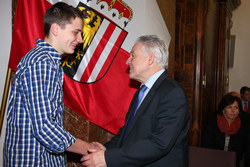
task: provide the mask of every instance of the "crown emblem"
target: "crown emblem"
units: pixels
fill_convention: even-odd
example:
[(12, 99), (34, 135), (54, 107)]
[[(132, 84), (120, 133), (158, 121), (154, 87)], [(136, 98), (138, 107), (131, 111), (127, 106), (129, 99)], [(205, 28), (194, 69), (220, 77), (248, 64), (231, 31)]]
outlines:
[[(133, 16), (133, 11), (126, 3), (121, 0), (88, 0), (87, 3), (88, 4), (96, 10), (108, 17), (110, 19), (124, 29), (127, 25), (131, 20)], [(92, 1), (96, 1), (96, 3), (94, 2)]]
[[(118, 14), (118, 10), (114, 10), (117, 2), (111, 1), (113, 3), (107, 4), (106, 1), (102, 5), (103, 2), (95, 0), (90, 0), (86, 3), (79, 2), (77, 7), (82, 12), (84, 17), (83, 22), (83, 28), (82, 33), (83, 43), (81, 43), (74, 54), (66, 56), (62, 59), (62, 66), (66, 75), (72, 79), (78, 82), (86, 84), (97, 82), (105, 76), (123, 42), (127, 35), (125, 28), (124, 30), (125, 22), (123, 28), (116, 22), (125, 20), (128, 23), (132, 15), (128, 15), (129, 13), (125, 12), (126, 10), (119, 12), (119, 16), (113, 14)], [(112, 18), (103, 12), (113, 13)], [(99, 10), (103, 7), (101, 11)], [(120, 8), (122, 7), (118, 5)]]

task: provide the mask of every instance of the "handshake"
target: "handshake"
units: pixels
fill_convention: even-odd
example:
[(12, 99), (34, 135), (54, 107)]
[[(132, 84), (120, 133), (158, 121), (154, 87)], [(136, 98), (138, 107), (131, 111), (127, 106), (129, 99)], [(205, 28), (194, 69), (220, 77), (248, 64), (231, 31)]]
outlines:
[(81, 159), (82, 165), (86, 167), (107, 167), (104, 155), (105, 150), (106, 152), (106, 147), (100, 143), (98, 142), (93, 142), (88, 144), (87, 152), (85, 153)]

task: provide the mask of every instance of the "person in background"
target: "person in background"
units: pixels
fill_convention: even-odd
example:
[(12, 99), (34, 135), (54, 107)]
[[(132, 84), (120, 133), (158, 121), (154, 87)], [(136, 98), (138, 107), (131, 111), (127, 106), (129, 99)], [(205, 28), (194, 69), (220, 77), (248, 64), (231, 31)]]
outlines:
[(244, 111), (250, 114), (250, 108), (249, 104), (250, 98), (250, 88), (245, 86), (240, 89), (240, 93), (242, 98), (242, 102), (243, 110)]
[[(125, 124), (113, 138), (104, 146), (99, 143), (94, 143), (100, 147), (100, 150), (89, 149), (89, 154), (83, 157), (81, 160), (84, 166), (109, 167), (128, 167), (145, 166), (149, 167), (157, 166), (184, 167), (188, 166), (188, 134), (190, 123), (190, 117), (188, 109), (188, 104), (186, 94), (182, 87), (177, 82), (170, 78), (166, 70), (168, 61), (168, 52), (164, 41), (153, 35), (148, 35), (139, 37), (132, 49), (129, 57), (126, 63), (129, 67), (129, 78), (141, 82), (141, 88), (135, 94), (133, 98), (128, 112), (125, 119)], [(142, 100), (137, 103), (138, 98)]]
[(18, 64), (14, 82), (10, 95), (7, 113), (7, 117), (6, 134), (3, 155), (4, 165), (6, 167), (18, 166), (23, 167), (40, 166), (47, 167), (66, 167), (66, 158), (65, 151), (68, 151), (84, 155), (91, 146), (90, 144), (80, 139), (76, 138), (63, 128), (63, 113), (64, 109), (63, 96), (63, 70), (60, 61), (64, 53), (72, 54), (77, 46), (82, 40), (83, 21), (81, 12), (77, 9), (62, 2), (55, 4), (46, 11), (44, 18), (44, 26), (45, 36), (44, 40), (38, 39), (35, 47), (26, 54)]
[[(232, 151), (236, 152), (236, 156), (237, 162), (236, 166), (238, 167), (240, 166), (240, 162), (246, 154), (247, 150), (247, 141), (248, 143), (247, 131), (248, 129), (247, 120), (242, 110), (242, 106), (241, 101), (237, 96), (233, 96), (232, 94), (228, 93), (222, 97), (219, 107), (217, 115), (210, 120), (207, 125), (203, 135), (202, 147), (221, 150), (228, 151)], [(248, 160), (245, 158), (246, 161), (250, 161)]]
[(248, 124), (247, 122), (248, 128), (248, 133), (247, 131), (248, 136), (247, 139), (248, 137), (247, 153), (245, 157), (248, 161), (245, 163), (247, 163), (246, 167), (250, 167), (250, 107), (249, 103), (250, 99), (250, 88), (246, 86), (242, 86), (244, 87), (241, 87), (240, 92), (241, 96), (241, 100), (243, 108), (243, 110), (246, 116), (247, 120)]

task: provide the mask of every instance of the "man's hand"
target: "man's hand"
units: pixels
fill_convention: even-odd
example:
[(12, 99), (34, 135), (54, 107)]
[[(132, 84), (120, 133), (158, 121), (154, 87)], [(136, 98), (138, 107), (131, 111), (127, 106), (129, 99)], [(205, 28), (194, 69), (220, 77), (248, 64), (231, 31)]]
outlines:
[(88, 154), (88, 149), (97, 147), (93, 145), (95, 144), (93, 144), (89, 143), (78, 138), (77, 137), (75, 143), (66, 149), (67, 151), (72, 152), (79, 154), (84, 155)]
[(92, 142), (91, 145), (97, 150), (101, 150), (106, 151), (106, 147), (100, 143), (98, 142)]
[[(86, 167), (107, 167), (104, 155), (104, 152), (106, 151), (102, 150), (90, 149), (88, 150), (89, 154), (86, 155), (81, 158), (82, 165)], [(104, 145), (103, 147), (105, 148)]]

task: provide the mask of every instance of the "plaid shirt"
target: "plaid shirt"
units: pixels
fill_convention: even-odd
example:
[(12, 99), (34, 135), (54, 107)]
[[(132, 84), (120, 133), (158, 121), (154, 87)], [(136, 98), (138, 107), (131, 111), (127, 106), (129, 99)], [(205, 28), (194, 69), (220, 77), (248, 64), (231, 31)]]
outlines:
[(47, 43), (39, 39), (38, 39), (35, 47), (22, 58), (17, 68), (14, 84), (11, 91), (7, 115), (7, 125), (4, 149), (4, 166), (8, 167), (13, 166), (36, 166), (47, 166), (52, 167), (61, 166), (66, 166), (66, 156), (64, 151), (75, 142), (75, 137), (73, 136), (63, 128), (63, 72), (60, 61), (62, 56), (52, 47)]

